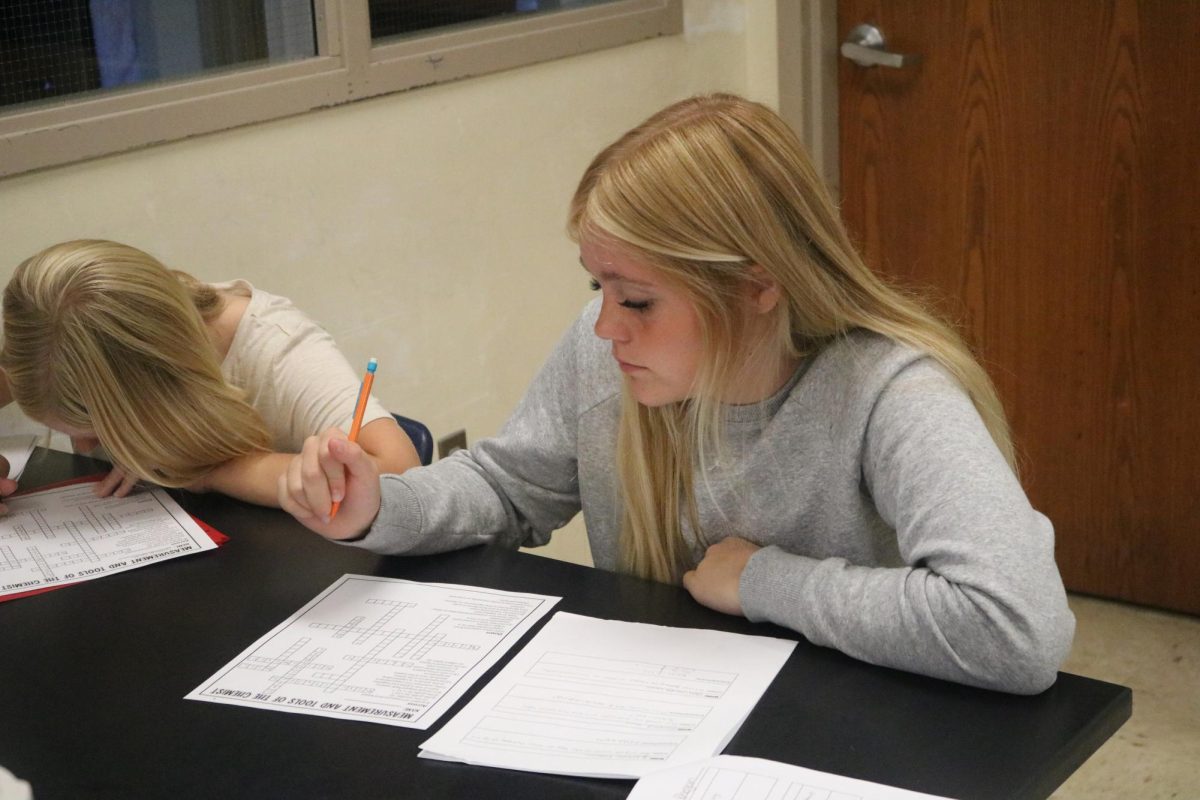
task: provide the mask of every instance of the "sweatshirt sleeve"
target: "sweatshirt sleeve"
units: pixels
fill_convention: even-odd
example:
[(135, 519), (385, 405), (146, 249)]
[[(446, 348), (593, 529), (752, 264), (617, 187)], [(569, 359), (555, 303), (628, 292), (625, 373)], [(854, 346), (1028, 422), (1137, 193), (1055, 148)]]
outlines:
[(578, 393), (578, 348), (587, 330), (583, 318), (564, 336), (499, 434), (431, 465), (408, 470), (401, 475), (384, 475), (381, 479), (382, 498), (380, 513), (365, 537), (351, 544), (384, 554), (424, 554), (449, 551), (484, 543), (496, 543), (512, 548), (545, 544), (553, 531), (568, 523), (580, 510), (576, 448)]
[(754, 554), (741, 578), (740, 592), (747, 617), (772, 621), (799, 631), (815, 644), (833, 647), (861, 660), (991, 689), (1030, 695), (1050, 687), (1071, 645), (1075, 623), (1054, 558), (1053, 528), (1047, 518), (1033, 509), (964, 390), (930, 359), (921, 359), (900, 370), (884, 387), (869, 414), (861, 455), (863, 490), (869, 495), (882, 519), (895, 530), (903, 567), (858, 566), (840, 558), (816, 560), (768, 546)]

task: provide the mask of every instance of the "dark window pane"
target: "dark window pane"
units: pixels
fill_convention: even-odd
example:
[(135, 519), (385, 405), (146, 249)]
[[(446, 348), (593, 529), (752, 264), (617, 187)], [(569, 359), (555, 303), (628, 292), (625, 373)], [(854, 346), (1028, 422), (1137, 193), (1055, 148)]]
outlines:
[(470, 23), (501, 20), (531, 13), (555, 11), (607, 2), (612, 0), (369, 0), (371, 39), (376, 40)]
[(29, 103), (85, 92), (188, 77), (220, 70), (316, 56), (316, 44), (312, 0), (178, 0), (169, 3), (152, 0), (0, 0), (0, 107)]
[(100, 87), (100, 75), (94, 45), (87, 0), (71, 0), (63, 2), (44, 2), (34, 3), (0, 2), (0, 105), (8, 105), (90, 90)]

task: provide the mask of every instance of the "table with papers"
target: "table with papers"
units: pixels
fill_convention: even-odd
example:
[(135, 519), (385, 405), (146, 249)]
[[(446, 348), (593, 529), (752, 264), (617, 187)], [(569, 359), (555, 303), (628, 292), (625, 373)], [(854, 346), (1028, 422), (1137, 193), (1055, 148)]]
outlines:
[[(518, 667), (535, 636), (571, 616), (683, 629), (702, 629), (785, 642), (791, 652), (723, 752), (943, 797), (1045, 798), (1130, 716), (1130, 691), (1123, 687), (1069, 675), (1038, 697), (1014, 697), (879, 668), (801, 641), (790, 631), (702, 609), (684, 590), (521, 553), (486, 547), (420, 558), (387, 558), (320, 540), (282, 513), (216, 496), (173, 493), (187, 511), (230, 537), (224, 546), (0, 604), (0, 765), (31, 784), (38, 800), (87, 797), (192, 797), (626, 798), (635, 782), (483, 766), (419, 757), (422, 746), (454, 728), (452, 722), (512, 664)], [(470, 685), (428, 729), (185, 699), (347, 575), (561, 598)], [(525, 675), (585, 676), (593, 685), (606, 664), (553, 645), (528, 651)], [(100, 469), (88, 459), (38, 450), (21, 478), (23, 489)], [(660, 688), (647, 665), (723, 671), (727, 668), (675, 663), (646, 651), (643, 662), (616, 671)], [(693, 720), (697, 704), (687, 700), (676, 707), (645, 707), (647, 724)], [(519, 689), (504, 702), (528, 715), (546, 701)], [(351, 616), (315, 621), (322, 625), (370, 626), (373, 612), (355, 611)], [(676, 673), (672, 691), (687, 693), (697, 674)], [(295, 681), (327, 679), (311, 660), (311, 673), (294, 675)], [(729, 684), (728, 675), (699, 675), (716, 687)]]

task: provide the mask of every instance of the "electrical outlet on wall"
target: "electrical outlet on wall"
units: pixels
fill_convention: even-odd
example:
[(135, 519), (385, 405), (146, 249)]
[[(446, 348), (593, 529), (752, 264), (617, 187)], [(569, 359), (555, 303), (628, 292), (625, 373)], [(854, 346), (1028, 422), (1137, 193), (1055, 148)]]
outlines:
[(437, 440), (437, 448), (438, 458), (441, 459), (446, 457), (456, 450), (467, 448), (467, 438), (465, 430), (460, 429)]

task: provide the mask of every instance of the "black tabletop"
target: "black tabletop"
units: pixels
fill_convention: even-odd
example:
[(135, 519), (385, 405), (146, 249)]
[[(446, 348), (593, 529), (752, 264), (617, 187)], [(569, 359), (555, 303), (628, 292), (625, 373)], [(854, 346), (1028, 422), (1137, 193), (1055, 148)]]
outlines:
[[(185, 700), (184, 695), (346, 573), (464, 584), (561, 596), (557, 610), (615, 619), (796, 638), (789, 630), (718, 614), (696, 604), (682, 589), (498, 548), (479, 548), (429, 557), (386, 558), (324, 541), (281, 513), (224, 498), (176, 493), (184, 507), (231, 538), (222, 548), (0, 604), (0, 764), (31, 783), (37, 800), (61, 798), (624, 798), (633, 782), (574, 778), (418, 760), (418, 747), (441, 723), (426, 731)], [(803, 641), (724, 752), (765, 758), (951, 798), (1045, 798), (1131, 715), (1131, 692), (1127, 688), (1067, 674), (1040, 696), (1019, 698), (868, 665)], [(20, 481), (23, 489), (100, 469), (89, 459), (38, 450)], [(473, 696), (471, 690), (442, 721)]]

